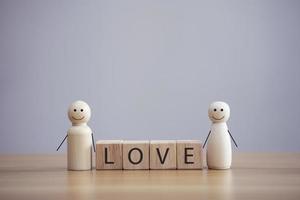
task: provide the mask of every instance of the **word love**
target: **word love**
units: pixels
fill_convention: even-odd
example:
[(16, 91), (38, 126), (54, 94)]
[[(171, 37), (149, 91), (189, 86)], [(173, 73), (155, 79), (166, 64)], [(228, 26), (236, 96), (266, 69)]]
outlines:
[(202, 151), (202, 143), (197, 140), (162, 140), (140, 141), (105, 140), (99, 140), (96, 144), (96, 170), (109, 169), (202, 169), (203, 160)]

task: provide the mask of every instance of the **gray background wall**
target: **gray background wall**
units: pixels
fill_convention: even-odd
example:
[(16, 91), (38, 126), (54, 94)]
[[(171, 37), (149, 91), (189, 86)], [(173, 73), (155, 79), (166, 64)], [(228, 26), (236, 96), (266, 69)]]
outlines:
[(88, 102), (92, 109), (92, 118), (89, 124), (92, 128), (97, 139), (205, 139), (210, 126), (207, 114), (208, 105), (215, 100), (227, 101), (231, 107), (231, 118), (228, 124), (240, 147), (240, 151), (300, 151), (300, 133), (299, 129), (300, 121), (300, 1), (286, 0), (212, 1), (151, 1), (136, 0), (118, 1), (70, 1), (48, 0), (6, 1), (0, 0), (0, 153), (53, 153), (70, 125), (66, 113), (68, 105), (74, 100), (82, 99)]

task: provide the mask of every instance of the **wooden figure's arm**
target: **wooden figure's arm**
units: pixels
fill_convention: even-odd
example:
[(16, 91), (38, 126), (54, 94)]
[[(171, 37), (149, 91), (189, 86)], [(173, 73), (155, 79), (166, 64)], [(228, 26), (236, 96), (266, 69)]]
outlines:
[(92, 137), (93, 149), (95, 153), (95, 145), (94, 140), (93, 133), (91, 133)]
[(211, 130), (210, 130), (208, 135), (204, 143), (203, 148), (204, 148), (211, 133)]
[(228, 131), (228, 132), (230, 136), (236, 147), (237, 149), (238, 147), (238, 146), (236, 142), (231, 134), (229, 130)]
[(64, 142), (68, 135), (68, 133), (65, 137), (56, 150), (57, 152), (59, 150), (61, 146)]

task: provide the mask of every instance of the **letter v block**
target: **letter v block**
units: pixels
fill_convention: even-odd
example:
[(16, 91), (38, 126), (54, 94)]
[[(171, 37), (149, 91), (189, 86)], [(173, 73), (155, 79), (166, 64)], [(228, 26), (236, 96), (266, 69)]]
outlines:
[(203, 164), (202, 147), (202, 143), (198, 140), (178, 140), (177, 143), (177, 169), (202, 169)]
[(96, 144), (96, 169), (122, 169), (123, 165), (122, 161), (122, 140), (98, 140)]
[(124, 141), (123, 144), (123, 169), (149, 169), (149, 141)]
[(151, 141), (150, 142), (150, 169), (176, 169), (176, 140), (153, 140)]

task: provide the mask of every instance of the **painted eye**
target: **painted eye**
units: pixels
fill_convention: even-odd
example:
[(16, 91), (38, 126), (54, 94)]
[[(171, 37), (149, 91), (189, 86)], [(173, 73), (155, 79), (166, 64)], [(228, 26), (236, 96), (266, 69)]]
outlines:
[(221, 110), (223, 113), (223, 108)]
[(83, 109), (81, 109), (81, 112), (83, 112)]
[(75, 112), (78, 110), (74, 109), (74, 113)]
[(214, 111), (216, 112), (217, 110), (215, 107)]

